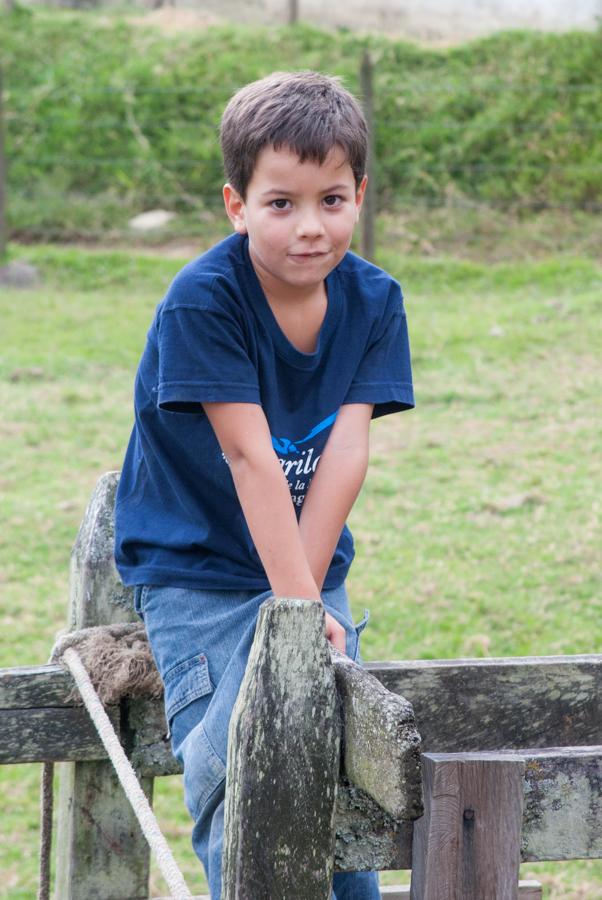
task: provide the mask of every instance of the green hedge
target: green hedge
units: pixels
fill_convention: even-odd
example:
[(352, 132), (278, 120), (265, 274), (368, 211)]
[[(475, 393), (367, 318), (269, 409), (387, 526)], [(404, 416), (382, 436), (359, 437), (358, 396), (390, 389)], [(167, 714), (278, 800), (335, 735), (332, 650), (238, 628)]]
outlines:
[(219, 201), (222, 174), (216, 127), (226, 100), (237, 87), (274, 69), (313, 68), (340, 75), (357, 92), (359, 63), (365, 47), (371, 48), (375, 61), (377, 176), (381, 204), (389, 206), (398, 201), (435, 203), (469, 199), (493, 204), (595, 206), (602, 203), (602, 45), (599, 34), (578, 32), (561, 35), (509, 32), (452, 49), (434, 51), (379, 36), (360, 36), (343, 30), (333, 34), (303, 24), (290, 28), (215, 27), (193, 33), (164, 35), (155, 30), (93, 13), (18, 10), (0, 17), (0, 41), (5, 88), (6, 143), (10, 164), (10, 224), (20, 234), (101, 231), (119, 224), (129, 215), (156, 206), (179, 210), (211, 209)]

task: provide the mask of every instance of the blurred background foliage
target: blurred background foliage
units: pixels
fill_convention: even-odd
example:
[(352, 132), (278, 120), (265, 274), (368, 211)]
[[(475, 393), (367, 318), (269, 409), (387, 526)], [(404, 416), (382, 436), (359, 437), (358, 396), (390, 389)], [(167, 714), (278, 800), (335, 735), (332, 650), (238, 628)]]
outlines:
[(306, 24), (277, 28), (225, 25), (167, 35), (122, 16), (17, 7), (0, 18), (1, 63), (4, 71), (6, 150), (9, 162), (8, 219), (12, 237), (28, 240), (68, 239), (97, 236), (124, 225), (130, 216), (157, 206), (200, 220), (221, 204), (222, 169), (217, 134), (220, 114), (230, 95), (243, 84), (276, 69), (314, 68), (341, 76), (348, 87), (359, 93), (358, 76), (362, 53), (369, 48), (375, 61), (375, 134), (379, 207), (388, 210), (417, 203), (435, 206), (478, 203), (509, 210), (551, 208), (597, 210), (602, 208), (602, 47), (599, 33), (506, 32), (450, 49), (433, 50), (378, 35), (323, 31)]

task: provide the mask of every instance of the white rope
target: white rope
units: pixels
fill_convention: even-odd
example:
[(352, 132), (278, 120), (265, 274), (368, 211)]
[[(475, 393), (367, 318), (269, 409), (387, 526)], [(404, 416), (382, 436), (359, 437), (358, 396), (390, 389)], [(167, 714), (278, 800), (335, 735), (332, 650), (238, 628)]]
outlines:
[(63, 653), (63, 658), (75, 680), (83, 700), (139, 822), (144, 835), (149, 844), (164, 877), (175, 900), (188, 900), (192, 895), (162, 833), (146, 796), (141, 788), (133, 768), (124, 751), (84, 666), (79, 656), (74, 649), (70, 648)]

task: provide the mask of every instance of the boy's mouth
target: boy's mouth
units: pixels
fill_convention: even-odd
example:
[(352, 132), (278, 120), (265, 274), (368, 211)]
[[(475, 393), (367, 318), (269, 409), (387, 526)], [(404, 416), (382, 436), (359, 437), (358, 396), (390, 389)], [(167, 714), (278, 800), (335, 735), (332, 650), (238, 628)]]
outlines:
[(302, 260), (302, 261), (306, 260), (317, 259), (327, 255), (327, 251), (308, 251), (310, 252), (293, 253), (289, 253), (289, 256), (294, 259)]

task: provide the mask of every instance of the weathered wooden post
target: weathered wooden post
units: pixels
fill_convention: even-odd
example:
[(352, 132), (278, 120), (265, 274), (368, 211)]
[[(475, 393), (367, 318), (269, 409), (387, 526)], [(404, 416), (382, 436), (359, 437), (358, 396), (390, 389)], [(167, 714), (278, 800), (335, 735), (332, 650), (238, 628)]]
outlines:
[(415, 823), (412, 860), (411, 899), (418, 900), (517, 900), (519, 893), (519, 868), (521, 857), (521, 830), (523, 818), (523, 785), (525, 762), (521, 755), (477, 754), (424, 754), (422, 759), (426, 810), (424, 816)]
[[(223, 900), (321, 900), (330, 900), (333, 869), (348, 871), (379, 869), (392, 852), (410, 865), (411, 822), (423, 813), (420, 760), (420, 742), (411, 705), (402, 697), (393, 695), (362, 667), (327, 645), (323, 629), (323, 607), (304, 600), (270, 600), (263, 604), (247, 668), (231, 720), (229, 736), (223, 869)], [(340, 773), (339, 730), (344, 736)]]
[(370, 54), (367, 50), (363, 55), (360, 71), (360, 80), (363, 108), (368, 130), (368, 145), (367, 168), (368, 181), (364, 198), (362, 217), (362, 256), (373, 263), (375, 256), (376, 185), (375, 176), (374, 97), (373, 84), (374, 65)]
[(4, 141), (3, 100), (3, 76), (2, 69), (0, 66), (0, 265), (6, 254), (7, 237), (6, 214), (6, 161)]
[(272, 900), (288, 897), (298, 900), (330, 900), (334, 865), (334, 818), (339, 769), (339, 723), (333, 666), (323, 628), (324, 608), (312, 600), (268, 600), (260, 610), (255, 638), (230, 725), (228, 757), (223, 862), (223, 900)]
[[(130, 806), (109, 761), (90, 762), (60, 763), (60, 785), (58, 807), (57, 859), (55, 900), (136, 900), (148, 897), (149, 849)], [(97, 625), (135, 621), (131, 591), (121, 584), (113, 562), (114, 502), (119, 473), (108, 473), (99, 480), (80, 528), (72, 554), (69, 626), (71, 630)], [(144, 777), (141, 783), (148, 797), (152, 798), (153, 777)]]

